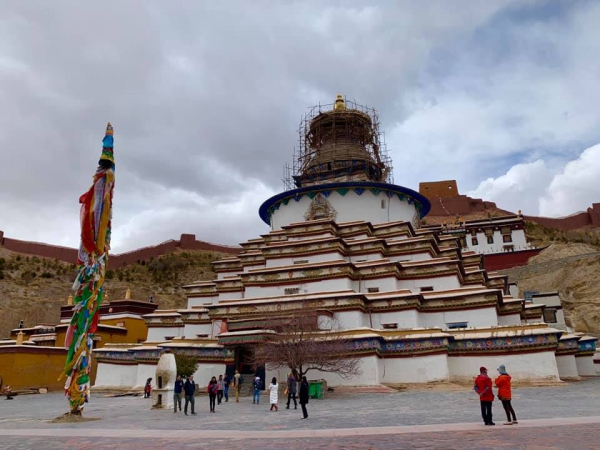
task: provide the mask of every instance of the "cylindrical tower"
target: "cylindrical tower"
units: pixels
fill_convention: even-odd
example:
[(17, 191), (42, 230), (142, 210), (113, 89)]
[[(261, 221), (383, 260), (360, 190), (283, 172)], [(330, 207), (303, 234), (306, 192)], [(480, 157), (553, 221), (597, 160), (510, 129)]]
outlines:
[(260, 217), (275, 230), (294, 223), (324, 219), (332, 220), (337, 222), (364, 221), (374, 224), (389, 222), (410, 222), (416, 227), (419, 221), (430, 209), (429, 201), (419, 193), (407, 188), (393, 184), (391, 161), (387, 154), (385, 143), (380, 135), (378, 118), (375, 110), (346, 100), (339, 94), (334, 104), (314, 107), (304, 116), (299, 129), (299, 154), (295, 155), (292, 176), (287, 172), (284, 182), (287, 190), (264, 201), (259, 210)]
[(347, 104), (342, 95), (338, 95), (332, 109), (324, 112), (314, 107), (304, 118), (299, 129), (300, 137), (300, 147), (299, 168), (293, 179), (297, 188), (325, 183), (359, 181), (386, 182), (391, 170), (387, 158), (382, 158), (376, 111), (350, 102)]

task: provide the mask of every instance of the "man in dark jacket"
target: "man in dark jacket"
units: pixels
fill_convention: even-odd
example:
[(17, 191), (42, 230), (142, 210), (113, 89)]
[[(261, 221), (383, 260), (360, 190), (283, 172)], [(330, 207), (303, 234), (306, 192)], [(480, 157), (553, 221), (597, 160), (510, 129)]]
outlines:
[(480, 375), (475, 379), (474, 390), (479, 394), (480, 400), (482, 417), (485, 425), (495, 425), (492, 419), (492, 403), (494, 399), (494, 396), (492, 388), (492, 380), (487, 374), (487, 369), (484, 367), (480, 367)]
[(294, 404), (294, 409), (297, 409), (297, 403), (296, 399), (297, 389), (297, 381), (295, 376), (293, 372), (290, 372), (287, 381), (287, 389), (288, 393), (286, 410), (290, 408), (290, 402), (293, 398)]
[(177, 375), (174, 385), (174, 410), (175, 414), (177, 412), (177, 408), (179, 407), (179, 411), (181, 411), (181, 397), (183, 390), (184, 384), (182, 380), (180, 375)]
[(309, 388), (307, 380), (304, 375), (300, 384), (299, 397), (299, 402), (300, 402), (303, 414), (303, 419), (307, 419), (308, 415), (306, 405), (309, 401)]
[(196, 414), (194, 410), (195, 406), (195, 401), (194, 397), (196, 386), (195, 381), (194, 383), (193, 375), (190, 375), (187, 379), (184, 386), (185, 396), (184, 414), (187, 415), (188, 403), (192, 404), (191, 405), (191, 414), (194, 415)]

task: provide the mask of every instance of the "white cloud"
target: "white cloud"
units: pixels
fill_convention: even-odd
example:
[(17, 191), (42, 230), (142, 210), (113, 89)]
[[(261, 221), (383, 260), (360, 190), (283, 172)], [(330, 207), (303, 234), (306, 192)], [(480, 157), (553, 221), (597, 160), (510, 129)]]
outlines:
[(537, 160), (531, 163), (518, 164), (510, 168), (507, 173), (496, 178), (489, 178), (481, 182), (476, 189), (467, 193), (469, 196), (495, 202), (499, 208), (515, 212), (522, 210), (524, 214), (535, 215), (539, 214), (539, 200), (552, 178), (552, 174), (543, 160)]
[(540, 200), (540, 214), (546, 216), (563, 216), (587, 209), (591, 204), (600, 202), (600, 143), (583, 151), (578, 158), (566, 164), (562, 172), (554, 176), (545, 194)]

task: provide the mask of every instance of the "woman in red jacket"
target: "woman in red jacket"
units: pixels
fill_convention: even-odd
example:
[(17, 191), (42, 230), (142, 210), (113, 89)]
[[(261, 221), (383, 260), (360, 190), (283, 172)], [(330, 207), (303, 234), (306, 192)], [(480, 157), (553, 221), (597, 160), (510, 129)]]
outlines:
[[(495, 384), (498, 389), (498, 397), (501, 401), (507, 417), (507, 421), (504, 425), (518, 424), (516, 416), (511, 404), (512, 393), (511, 390), (511, 377), (506, 371), (505, 365), (500, 365), (498, 369), (499, 377), (495, 379)], [(510, 419), (512, 414), (512, 420)]]
[(474, 389), (479, 395), (480, 399), (482, 417), (485, 425), (495, 425), (492, 419), (492, 403), (494, 399), (494, 396), (492, 388), (492, 380), (487, 374), (487, 369), (484, 367), (480, 367), (480, 375), (475, 378)]

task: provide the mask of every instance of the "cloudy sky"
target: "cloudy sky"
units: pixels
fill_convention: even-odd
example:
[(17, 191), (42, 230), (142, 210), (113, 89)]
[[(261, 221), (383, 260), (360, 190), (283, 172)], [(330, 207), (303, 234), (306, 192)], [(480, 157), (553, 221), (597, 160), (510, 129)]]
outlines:
[(78, 246), (78, 196), (88, 188), (99, 156), (105, 124), (109, 120), (114, 124), (117, 171), (113, 224), (113, 249), (119, 252), (176, 238), (182, 233), (193, 233), (206, 241), (234, 244), (268, 231), (256, 212), (263, 200), (282, 190), (282, 166), (291, 159), (299, 119), (309, 105), (331, 102), (338, 93), (377, 108), (393, 159), (395, 183), (418, 190), (418, 182), (456, 178), (461, 192), (495, 202), (503, 208), (535, 215), (562, 216), (582, 210), (600, 199), (600, 2), (594, 1), (349, 1), (222, 1), (125, 1), (82, 2), (6, 0), (0, 3), (0, 228), (9, 237)]

